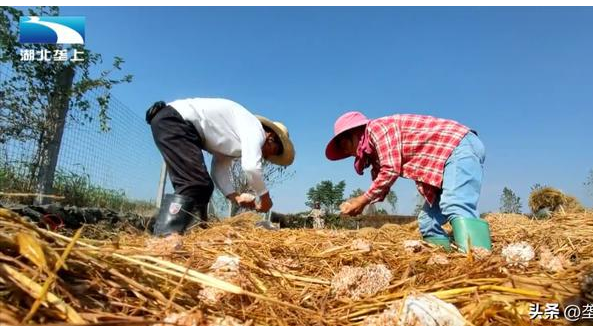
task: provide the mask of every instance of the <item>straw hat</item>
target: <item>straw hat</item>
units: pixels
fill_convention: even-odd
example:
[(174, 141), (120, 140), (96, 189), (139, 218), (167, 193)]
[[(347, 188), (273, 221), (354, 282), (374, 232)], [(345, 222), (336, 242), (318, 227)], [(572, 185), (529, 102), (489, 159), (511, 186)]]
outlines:
[(289, 137), (288, 130), (285, 125), (279, 122), (274, 122), (262, 116), (257, 115), (258, 120), (264, 125), (269, 128), (277, 135), (280, 140), (283, 147), (283, 153), (280, 155), (269, 156), (267, 160), (274, 164), (282, 166), (287, 166), (292, 164), (294, 160), (295, 155), (295, 151), (292, 143)]

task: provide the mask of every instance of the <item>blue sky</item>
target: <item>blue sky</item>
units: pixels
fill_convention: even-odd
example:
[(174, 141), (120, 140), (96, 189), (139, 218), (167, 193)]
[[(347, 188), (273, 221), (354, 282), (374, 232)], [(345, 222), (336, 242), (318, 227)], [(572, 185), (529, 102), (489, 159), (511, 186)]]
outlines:
[[(237, 101), (253, 112), (282, 121), (288, 126), (297, 151), (293, 178), (272, 189), (275, 210), (289, 212), (305, 210), (306, 190), (321, 180), (346, 180), (348, 193), (355, 188), (368, 188), (371, 176), (356, 176), (351, 161), (330, 162), (324, 158), (324, 146), (332, 134), (334, 120), (346, 110), (360, 110), (371, 118), (396, 113), (419, 113), (454, 119), (477, 130), (488, 150), (480, 211), (498, 210), (501, 189), (506, 185), (522, 196), (524, 205), (531, 185), (543, 182), (575, 195), (590, 207), (593, 203), (582, 185), (589, 169), (593, 168), (592, 136), (593, 112), (593, 8), (468, 8), (464, 7), (390, 8), (130, 8), (62, 7), (62, 15), (86, 15), (86, 45), (108, 58), (117, 54), (126, 60), (125, 71), (135, 75), (134, 83), (114, 88), (116, 97), (142, 117), (145, 109), (154, 101), (193, 97), (224, 97)], [(394, 188), (399, 197), (399, 213), (412, 212), (416, 196), (413, 181), (400, 178)]]

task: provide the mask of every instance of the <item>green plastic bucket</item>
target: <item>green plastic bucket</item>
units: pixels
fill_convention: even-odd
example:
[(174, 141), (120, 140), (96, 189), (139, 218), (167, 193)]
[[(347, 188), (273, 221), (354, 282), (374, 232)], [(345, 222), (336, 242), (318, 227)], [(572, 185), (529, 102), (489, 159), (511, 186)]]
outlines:
[(475, 218), (455, 218), (451, 223), (453, 230), (453, 234), (455, 242), (462, 252), (467, 253), (469, 248), (481, 247), (491, 251), (492, 247), (489, 226), (487, 222), (483, 220)]

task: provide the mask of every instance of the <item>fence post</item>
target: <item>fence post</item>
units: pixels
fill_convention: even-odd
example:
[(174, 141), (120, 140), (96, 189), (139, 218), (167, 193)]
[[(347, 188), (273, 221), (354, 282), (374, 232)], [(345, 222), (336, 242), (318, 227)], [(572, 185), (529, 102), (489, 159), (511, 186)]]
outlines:
[(58, 75), (55, 89), (50, 100), (48, 116), (49, 128), (46, 133), (48, 138), (46, 147), (40, 146), (40, 155), (39, 172), (37, 180), (37, 192), (38, 196), (35, 199), (35, 204), (41, 205), (47, 203), (48, 199), (44, 194), (52, 194), (55, 174), (57, 164), (67, 115), (69, 107), (71, 89), (75, 72), (73, 67), (66, 65)]
[(164, 196), (166, 181), (167, 171), (167, 167), (165, 162), (163, 161), (161, 168), (161, 172), (160, 174), (158, 190), (156, 199), (156, 203), (157, 209), (161, 207), (162, 200)]

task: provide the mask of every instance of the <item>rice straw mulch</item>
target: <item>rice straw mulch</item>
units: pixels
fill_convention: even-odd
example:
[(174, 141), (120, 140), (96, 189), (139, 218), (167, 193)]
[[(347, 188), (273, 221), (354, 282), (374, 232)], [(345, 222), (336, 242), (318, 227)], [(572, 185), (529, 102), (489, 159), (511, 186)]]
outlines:
[[(103, 324), (144, 325), (158, 324), (229, 325), (361, 325), (367, 316), (379, 314), (401, 299), (416, 293), (431, 294), (456, 306), (469, 325), (562, 325), (568, 323), (560, 319), (528, 319), (529, 303), (563, 303), (569, 298), (579, 294), (582, 277), (593, 269), (593, 214), (558, 215), (548, 220), (532, 220), (520, 215), (489, 214), (493, 243), (493, 254), (483, 258), (475, 254), (446, 253), (441, 249), (424, 244), (419, 252), (407, 251), (403, 245), (405, 240), (420, 240), (416, 224), (386, 225), (378, 229), (344, 230), (290, 230), (270, 231), (252, 227), (259, 217), (248, 213), (223, 221), (206, 230), (193, 230), (183, 237), (178, 247), (160, 248), (146, 234), (122, 229), (116, 233), (90, 226), (67, 236), (40, 229), (9, 210), (0, 210), (0, 324)], [(532, 245), (538, 256), (526, 267), (509, 267), (501, 255), (502, 247), (521, 240)], [(334, 279), (341, 272), (370, 266), (387, 280), (377, 284), (377, 278), (356, 280), (345, 287)], [(547, 271), (538, 265), (539, 253), (546, 250), (563, 263), (555, 272)], [(348, 288), (373, 294), (348, 297)], [(357, 285), (367, 280), (379, 287)]]

